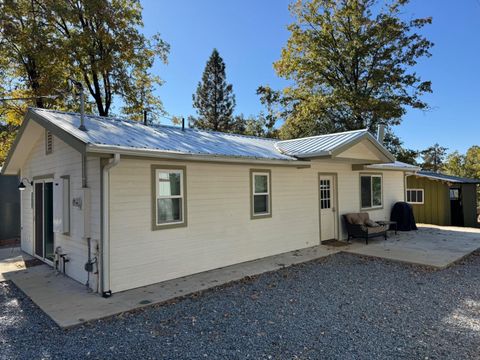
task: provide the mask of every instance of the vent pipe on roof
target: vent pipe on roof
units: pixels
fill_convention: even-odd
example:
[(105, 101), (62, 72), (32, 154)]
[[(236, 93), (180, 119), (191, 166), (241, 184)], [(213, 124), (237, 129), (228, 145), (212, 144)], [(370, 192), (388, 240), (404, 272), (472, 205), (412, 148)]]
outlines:
[(185, 131), (185, 120), (183, 116), (182, 119), (182, 131)]
[(377, 138), (378, 142), (383, 145), (384, 141), (385, 133), (385, 124), (381, 123), (378, 125), (378, 129)]
[(87, 131), (87, 129), (85, 126), (85, 111), (84, 107), (85, 107), (84, 89), (82, 83), (71, 78), (68, 79), (78, 88), (80, 99), (80, 124), (79, 129), (83, 131)]
[(85, 118), (84, 120), (85, 115), (84, 102), (84, 96), (83, 87), (80, 83), (80, 103), (81, 119), (79, 129), (83, 131), (87, 131), (87, 129), (85, 126)]
[(148, 125), (147, 116), (147, 112), (145, 109), (143, 112), (143, 122), (146, 127)]

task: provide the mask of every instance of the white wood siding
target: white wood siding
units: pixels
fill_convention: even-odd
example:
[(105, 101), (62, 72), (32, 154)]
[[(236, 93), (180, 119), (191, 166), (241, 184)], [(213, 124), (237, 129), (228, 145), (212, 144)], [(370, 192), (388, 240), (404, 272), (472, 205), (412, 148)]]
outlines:
[[(81, 154), (58, 138), (54, 137), (53, 153), (45, 156), (45, 137), (42, 129), (34, 147), (22, 169), (21, 175), (30, 179), (36, 176), (51, 174), (56, 178), (66, 175), (70, 175), (70, 193), (82, 187), (81, 166)], [(55, 233), (54, 238), (54, 247), (61, 246), (64, 253), (68, 254), (70, 261), (66, 265), (66, 271), (67, 275), (82, 283), (86, 283), (87, 274), (83, 267), (87, 260), (87, 242), (83, 238)], [(88, 185), (91, 189), (91, 222), (92, 256), (96, 255), (96, 248), (100, 238), (100, 163), (98, 157), (87, 158), (87, 167)], [(28, 184), (26, 190), (22, 192), (21, 197), (22, 220), (21, 243), (22, 250), (33, 255), (34, 251), (33, 214), (31, 197), (33, 188)], [(92, 288), (96, 290), (96, 276), (91, 275), (90, 280)], [(77, 219), (71, 216), (71, 229)]]
[[(111, 201), (110, 208), (111, 230), (110, 242), (111, 256), (111, 291), (118, 291), (263, 257), (319, 244), (319, 236), (318, 215), (316, 194), (316, 181), (307, 169), (270, 168), (272, 172), (272, 218), (250, 220), (250, 202), (249, 169), (254, 168), (269, 168), (260, 166), (204, 164), (198, 163), (185, 163), (187, 170), (187, 193), (188, 227), (151, 231), (151, 161), (123, 160), (111, 170), (110, 189)], [(168, 164), (168, 162), (155, 162), (159, 164)]]
[[(341, 214), (360, 211), (360, 172), (351, 170), (351, 164), (320, 161), (313, 161), (311, 169), (301, 169), (278, 167), (182, 162), (166, 162), (126, 159), (122, 159), (119, 165), (111, 170), (110, 183), (110, 208), (111, 290), (115, 292), (229, 265), (319, 244), (318, 172), (336, 173), (338, 178), (339, 221), (342, 225)], [(151, 231), (151, 164), (186, 166), (188, 227)], [(270, 169), (272, 178), (272, 218), (250, 220), (250, 199), (249, 172), (251, 168)], [(384, 208), (368, 212), (374, 220), (388, 219), (393, 202), (404, 200), (403, 173), (390, 171), (383, 174), (383, 190)], [(341, 238), (347, 237), (341, 224), (340, 229)]]

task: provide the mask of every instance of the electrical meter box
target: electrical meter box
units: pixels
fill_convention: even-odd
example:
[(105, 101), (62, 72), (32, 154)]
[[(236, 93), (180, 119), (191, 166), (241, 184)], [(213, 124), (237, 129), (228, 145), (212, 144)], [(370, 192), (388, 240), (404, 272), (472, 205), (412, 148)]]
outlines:
[(82, 189), (77, 189), (72, 192), (71, 206), (72, 210), (72, 235), (76, 237), (85, 239), (90, 237), (90, 188), (80, 188)]
[(56, 233), (68, 233), (70, 230), (70, 219), (69, 196), (69, 179), (59, 178), (61, 179), (54, 179), (53, 184), (53, 231)]

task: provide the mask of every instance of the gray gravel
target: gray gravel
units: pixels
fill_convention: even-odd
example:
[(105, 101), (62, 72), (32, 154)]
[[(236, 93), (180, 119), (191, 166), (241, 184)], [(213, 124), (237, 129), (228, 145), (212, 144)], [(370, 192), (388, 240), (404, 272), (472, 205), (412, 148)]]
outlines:
[(189, 359), (195, 358), (260, 359), (309, 359), (313, 358), (346, 359), (480, 359), (480, 253), (476, 253), (449, 269), (436, 271), (408, 265), (345, 254), (338, 254), (324, 259), (266, 274), (230, 285), (214, 289), (161, 306), (156, 306), (67, 330), (61, 330), (19, 290), (11, 283), (0, 283), (0, 359), (79, 358), (144, 358)]

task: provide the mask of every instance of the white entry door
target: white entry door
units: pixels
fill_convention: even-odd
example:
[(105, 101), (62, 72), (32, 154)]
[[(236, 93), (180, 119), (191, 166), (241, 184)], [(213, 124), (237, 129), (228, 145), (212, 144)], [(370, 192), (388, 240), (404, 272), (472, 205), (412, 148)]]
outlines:
[(336, 207), (335, 209), (336, 203), (335, 197), (336, 193), (334, 177), (333, 175), (320, 175), (319, 179), (320, 209), (320, 229), (321, 241), (336, 239)]

